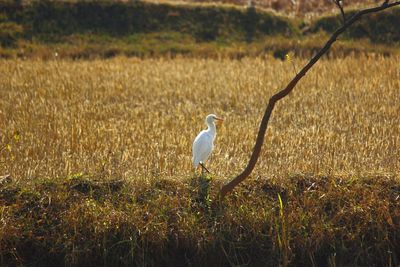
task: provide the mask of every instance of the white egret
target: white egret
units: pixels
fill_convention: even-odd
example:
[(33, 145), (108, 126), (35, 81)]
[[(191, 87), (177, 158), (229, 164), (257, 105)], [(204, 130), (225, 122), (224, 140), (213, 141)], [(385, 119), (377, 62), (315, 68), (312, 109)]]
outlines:
[(195, 139), (192, 146), (193, 157), (192, 160), (194, 168), (197, 168), (200, 164), (202, 168), (202, 172), (206, 171), (209, 172), (204, 165), (205, 161), (208, 159), (212, 152), (216, 135), (216, 130), (215, 121), (223, 121), (223, 119), (218, 117), (213, 114), (207, 116), (205, 121), (208, 127), (208, 129), (200, 132)]

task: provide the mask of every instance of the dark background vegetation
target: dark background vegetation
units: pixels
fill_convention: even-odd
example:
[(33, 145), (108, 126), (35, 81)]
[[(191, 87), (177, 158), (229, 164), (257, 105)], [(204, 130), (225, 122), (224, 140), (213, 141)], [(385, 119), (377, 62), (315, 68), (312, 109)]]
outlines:
[[(83, 57), (99, 56), (106, 57), (122, 54), (129, 56), (152, 56), (177, 54), (207, 56), (219, 54), (244, 55), (260, 55), (266, 53), (281, 57), (288, 51), (307, 55), (315, 51), (325, 35), (334, 31), (341, 23), (341, 16), (335, 15), (315, 18), (311, 21), (299, 18), (291, 18), (256, 8), (248, 8), (228, 6), (154, 4), (143, 2), (120, 3), (116, 2), (65, 2), (40, 1), (29, 4), (23, 4), (19, 2), (0, 2), (0, 42), (2, 47), (0, 55), (4, 57), (19, 56), (46, 56), (53, 55), (55, 51), (62, 56)], [(398, 48), (400, 39), (400, 9), (396, 8), (385, 12), (374, 14), (356, 23), (344, 36), (346, 49), (350, 51), (371, 51), (389, 54)], [(360, 38), (365, 42), (362, 46), (353, 43)], [(313, 37), (320, 42), (309, 42)], [(349, 11), (348, 16), (355, 12)]]

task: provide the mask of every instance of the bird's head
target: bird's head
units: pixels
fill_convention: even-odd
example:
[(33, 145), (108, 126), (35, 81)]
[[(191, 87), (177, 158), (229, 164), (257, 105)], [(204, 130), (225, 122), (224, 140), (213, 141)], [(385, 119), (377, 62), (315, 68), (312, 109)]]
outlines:
[(223, 119), (219, 117), (214, 114), (210, 114), (206, 117), (206, 121), (207, 125), (212, 124), (216, 121), (220, 121), (220, 122), (224, 121)]

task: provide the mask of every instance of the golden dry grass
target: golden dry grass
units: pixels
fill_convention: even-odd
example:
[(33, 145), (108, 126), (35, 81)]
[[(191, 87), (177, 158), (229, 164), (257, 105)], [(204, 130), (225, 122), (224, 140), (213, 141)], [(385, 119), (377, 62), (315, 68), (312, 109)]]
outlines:
[[(11, 173), (16, 179), (34, 179), (38, 177), (64, 177), (72, 173), (83, 172), (134, 179), (138, 177), (173, 177), (183, 179), (192, 175), (191, 158), (191, 144), (195, 136), (204, 126), (204, 116), (213, 112), (227, 119), (218, 129), (216, 147), (209, 166), (219, 179), (230, 178), (243, 168), (251, 151), (260, 119), (269, 96), (287, 83), (294, 73), (291, 63), (271, 59), (246, 59), (241, 61), (184, 59), (168, 60), (141, 60), (118, 58), (106, 61), (1, 61), (0, 94), (0, 118), (1, 144), (6, 147), (0, 153), (0, 174)], [(283, 177), (295, 173), (397, 173), (400, 168), (399, 152), (400, 142), (400, 70), (397, 58), (364, 57), (320, 61), (300, 83), (290, 96), (278, 104), (271, 121), (264, 148), (254, 174), (263, 177)], [(303, 63), (295, 60), (298, 69)], [(14, 138), (17, 131), (21, 138)]]

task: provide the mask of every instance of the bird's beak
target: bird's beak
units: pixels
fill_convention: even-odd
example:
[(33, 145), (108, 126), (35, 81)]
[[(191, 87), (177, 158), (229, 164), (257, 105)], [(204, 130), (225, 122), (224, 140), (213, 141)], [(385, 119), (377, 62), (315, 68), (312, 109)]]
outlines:
[(219, 121), (221, 123), (225, 120), (222, 118), (216, 117), (215, 120)]

